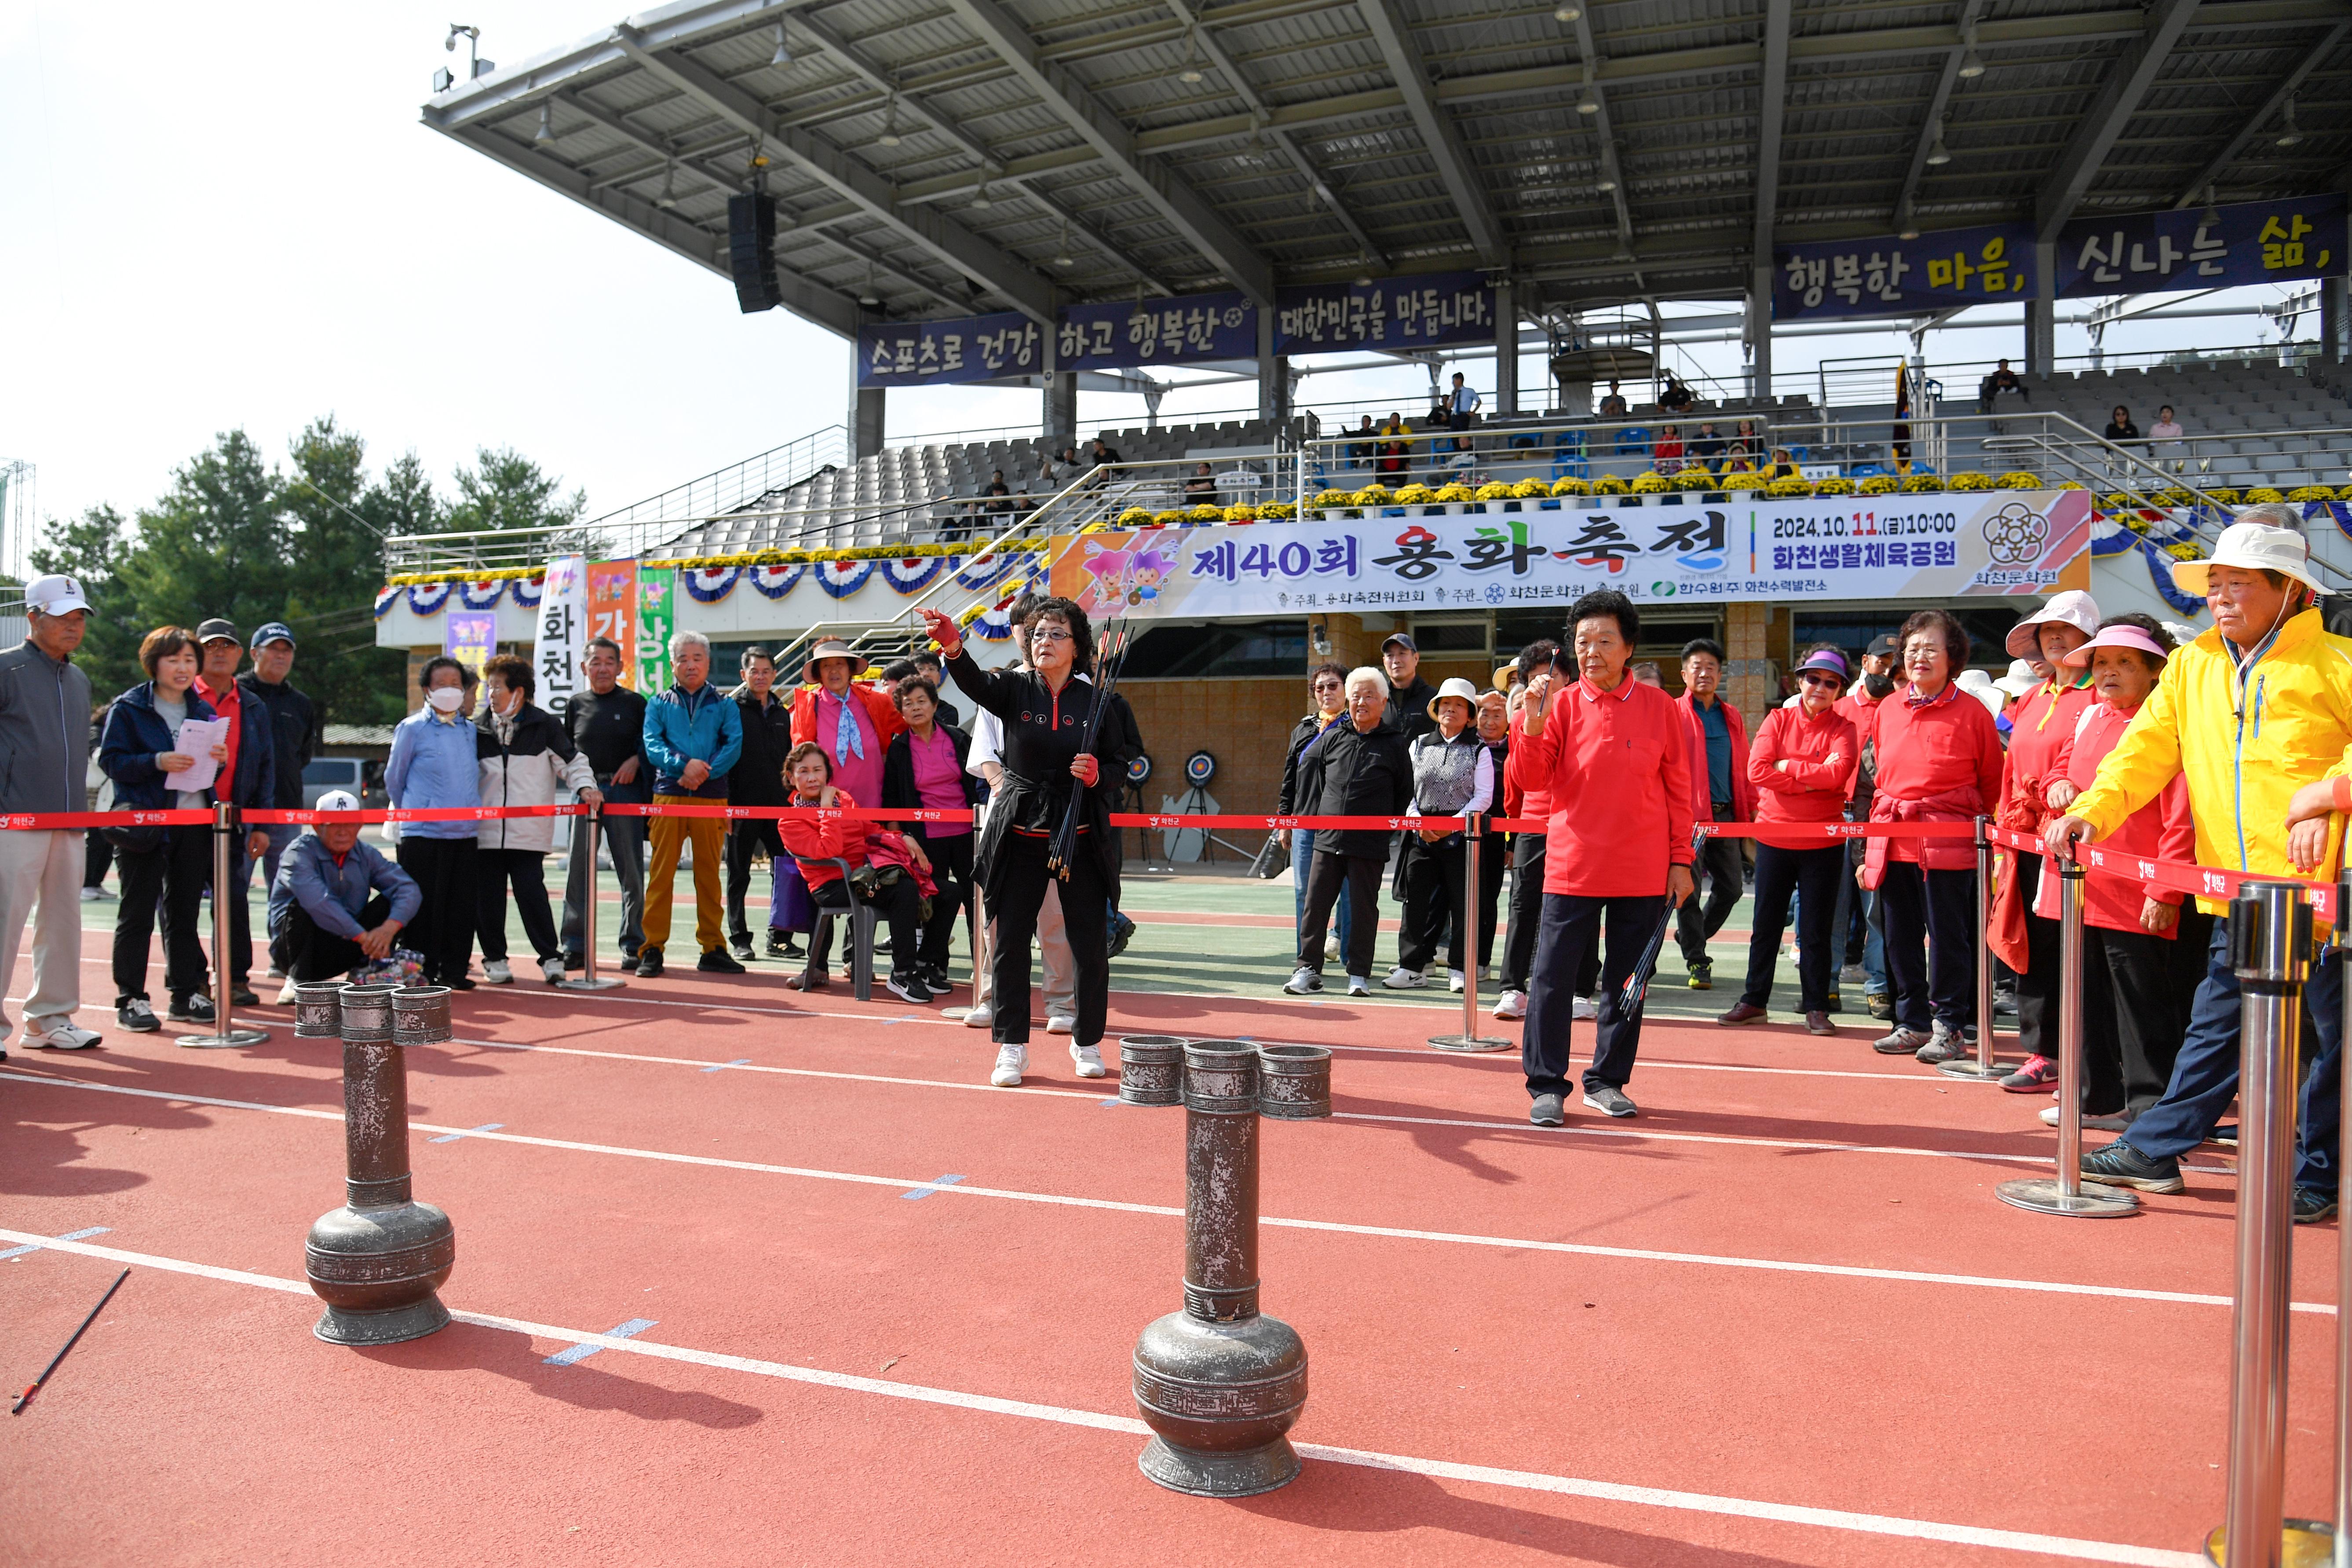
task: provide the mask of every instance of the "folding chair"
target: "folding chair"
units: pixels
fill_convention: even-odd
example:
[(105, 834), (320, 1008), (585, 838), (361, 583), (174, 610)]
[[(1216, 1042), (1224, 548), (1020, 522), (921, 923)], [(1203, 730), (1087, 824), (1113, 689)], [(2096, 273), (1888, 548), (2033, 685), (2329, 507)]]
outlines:
[(802, 992), (808, 993), (818, 967), (817, 954), (826, 950), (835, 920), (845, 912), (852, 918), (850, 939), (846, 945), (854, 996), (860, 1001), (872, 1000), (874, 944), (877, 916), (872, 905), (858, 898), (847, 883), (851, 868), (846, 859), (812, 860), (794, 856), (805, 879), (809, 866), (827, 863), (839, 870), (847, 897), (847, 910), (815, 905), (808, 943), (808, 958), (803, 973)]

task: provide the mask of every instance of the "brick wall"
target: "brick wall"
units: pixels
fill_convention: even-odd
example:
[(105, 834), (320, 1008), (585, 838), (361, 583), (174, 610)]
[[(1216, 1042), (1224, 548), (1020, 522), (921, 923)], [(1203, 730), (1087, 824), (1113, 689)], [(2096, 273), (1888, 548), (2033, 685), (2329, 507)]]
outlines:
[(1197, 750), (1206, 749), (1216, 758), (1219, 769), (1207, 790), (1228, 812), (1270, 812), (1276, 809), (1289, 731), (1312, 707), (1303, 673), (1293, 677), (1203, 679), (1121, 679), (1118, 689), (1131, 705), (1156, 773), (1145, 790), (1146, 806), (1156, 810), (1162, 796), (1181, 796), (1188, 787), (1181, 773), (1184, 759)]

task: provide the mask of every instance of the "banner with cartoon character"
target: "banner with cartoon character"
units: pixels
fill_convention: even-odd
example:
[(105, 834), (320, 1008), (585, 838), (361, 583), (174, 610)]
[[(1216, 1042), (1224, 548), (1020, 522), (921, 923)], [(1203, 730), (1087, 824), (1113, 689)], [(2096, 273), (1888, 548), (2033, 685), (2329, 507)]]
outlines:
[(2085, 491), (1998, 491), (1979, 493), (1630, 506), (1562, 504), (1559, 509), (1459, 512), (1391, 507), (1372, 515), (1328, 514), (1326, 521), (1092, 533), (1056, 542), (1051, 588), (1094, 614), (1120, 613), (1143, 618), (1277, 616), (1300, 612), (1563, 605), (1591, 588), (1613, 587), (1636, 599), (1924, 600), (1976, 595), (2047, 594), (2091, 540), (2091, 498)]

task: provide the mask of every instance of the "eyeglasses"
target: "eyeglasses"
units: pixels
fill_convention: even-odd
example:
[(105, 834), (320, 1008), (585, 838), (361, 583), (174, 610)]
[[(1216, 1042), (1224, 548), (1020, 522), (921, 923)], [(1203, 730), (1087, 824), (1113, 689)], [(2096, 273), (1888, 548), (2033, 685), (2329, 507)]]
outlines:
[(1343, 683), (1334, 679), (1313, 682), (1312, 690), (1318, 692), (1342, 689)]
[(1049, 644), (1058, 642), (1070, 642), (1074, 640), (1070, 632), (1055, 628), (1034, 630), (1031, 634), (1032, 644)]
[(1824, 672), (1808, 671), (1800, 676), (1802, 683), (1808, 686), (1818, 685), (1843, 685), (1836, 677)]

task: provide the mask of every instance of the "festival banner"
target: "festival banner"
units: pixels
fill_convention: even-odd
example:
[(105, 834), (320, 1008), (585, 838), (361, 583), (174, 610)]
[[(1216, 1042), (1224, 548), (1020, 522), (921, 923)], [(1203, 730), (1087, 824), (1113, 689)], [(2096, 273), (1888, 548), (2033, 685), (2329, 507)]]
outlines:
[(1045, 335), (1037, 324), (1015, 311), (969, 318), (866, 324), (858, 330), (858, 386), (883, 387), (975, 383), (1045, 372)]
[(675, 627), (675, 595), (677, 574), (676, 567), (639, 566), (636, 571), (635, 689), (647, 696), (664, 690), (672, 683), (668, 643)]
[(495, 654), (497, 640), (497, 616), (495, 613), (453, 610), (446, 616), (444, 654), (459, 660), (469, 669), (478, 674), (488, 658)]
[(1908, 241), (1893, 237), (1776, 247), (1774, 253), (1773, 319), (1779, 322), (1852, 317), (1916, 315), (1964, 305), (2027, 297), (2034, 290), (2032, 226), (2004, 224), (1927, 233)]
[(1050, 588), (1093, 613), (1183, 617), (1562, 605), (1593, 588), (1615, 588), (1634, 599), (1915, 600), (1983, 595), (2046, 594), (2089, 542), (2091, 499), (2086, 491), (1999, 491), (1980, 493), (1586, 507), (1406, 516), (1403, 508), (1328, 521), (1090, 533), (1056, 541)]
[(2062, 297), (2116, 295), (2300, 280), (2341, 274), (2346, 270), (2347, 197), (2341, 193), (2238, 204), (2212, 210), (2210, 223), (2205, 209), (2178, 209), (2076, 220), (2062, 229), (2057, 245), (2057, 293)]
[(533, 657), (538, 704), (560, 719), (564, 716), (571, 698), (584, 685), (582, 669), (587, 634), (586, 577), (587, 564), (583, 556), (575, 554), (557, 558), (548, 565), (536, 614), (537, 635)]
[(1496, 289), (1491, 277), (1480, 271), (1467, 270), (1386, 279), (1370, 283), (1323, 284), (1277, 289), (1277, 355), (1381, 347), (1414, 349), (1494, 341), (1496, 329)]
[(1058, 372), (1122, 368), (1151, 364), (1255, 359), (1257, 351), (1255, 310), (1245, 296), (1236, 291), (1182, 296), (1150, 300), (1066, 305), (1059, 313), (1055, 368)]
[(639, 690), (637, 668), (636, 562), (625, 561), (589, 563), (585, 573), (586, 638), (604, 637), (621, 647), (619, 681)]

